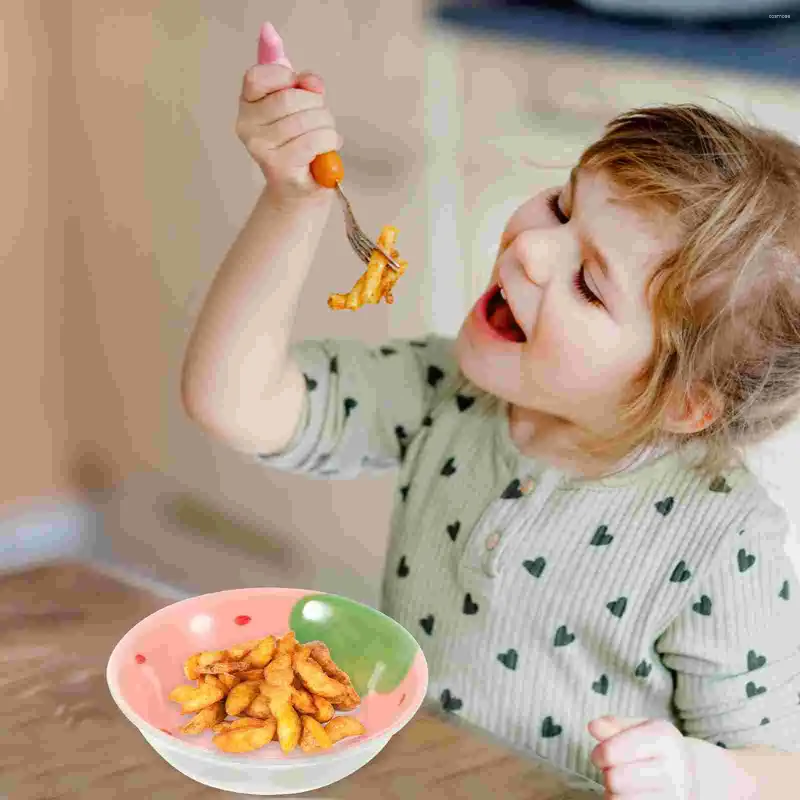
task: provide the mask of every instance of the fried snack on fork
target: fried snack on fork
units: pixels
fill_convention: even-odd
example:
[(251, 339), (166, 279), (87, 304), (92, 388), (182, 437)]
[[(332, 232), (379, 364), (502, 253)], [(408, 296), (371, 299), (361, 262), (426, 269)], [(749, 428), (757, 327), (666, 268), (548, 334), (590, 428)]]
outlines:
[(366, 303), (377, 304), (383, 298), (389, 304), (393, 303), (394, 299), (391, 291), (398, 278), (406, 270), (407, 262), (399, 258), (399, 251), (393, 247), (399, 230), (392, 226), (384, 226), (377, 240), (378, 247), (390, 255), (400, 268), (398, 271), (388, 266), (388, 261), (380, 250), (373, 250), (366, 270), (348, 294), (333, 294), (329, 296), (328, 303), (329, 307), (335, 310), (346, 308), (352, 310), (356, 310)]

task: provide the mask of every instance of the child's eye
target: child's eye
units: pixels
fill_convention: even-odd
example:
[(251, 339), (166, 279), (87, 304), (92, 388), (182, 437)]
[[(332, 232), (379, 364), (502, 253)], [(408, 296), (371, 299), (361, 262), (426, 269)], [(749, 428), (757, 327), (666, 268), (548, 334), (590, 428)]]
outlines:
[[(585, 268), (582, 263), (579, 270), (575, 275), (573, 281), (574, 286), (583, 298), (592, 305), (603, 306), (602, 302), (592, 291), (586, 282), (585, 277)], [(547, 204), (554, 215), (561, 223), (566, 224), (570, 219), (564, 215), (559, 206), (559, 198), (560, 192), (555, 192), (547, 197)]]

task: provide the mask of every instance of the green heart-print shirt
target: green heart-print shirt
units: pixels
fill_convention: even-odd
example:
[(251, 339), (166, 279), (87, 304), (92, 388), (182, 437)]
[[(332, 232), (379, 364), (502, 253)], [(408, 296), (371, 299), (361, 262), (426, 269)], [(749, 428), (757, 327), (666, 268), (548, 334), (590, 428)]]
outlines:
[(762, 744), (789, 751), (800, 751), (800, 584), (784, 548), (788, 530), (786, 516), (745, 468), (709, 478), (674, 453), (655, 454), (604, 480), (577, 480), (521, 454), (510, 438), (506, 403), (474, 386), (458, 370), (451, 339), (431, 336), (420, 340), (392, 340), (377, 348), (350, 339), (297, 342), (290, 350), (306, 377), (306, 402), (294, 437), (280, 454), (258, 457), (263, 465), (316, 478), (345, 479), (397, 469), (397, 485), (381, 610), (403, 624), (421, 644), (430, 668), (430, 694), (446, 711), (468, 719), (509, 742), (601, 782), (602, 776), (589, 760), (595, 744), (586, 723), (605, 714), (668, 719), (686, 734), (731, 748)]

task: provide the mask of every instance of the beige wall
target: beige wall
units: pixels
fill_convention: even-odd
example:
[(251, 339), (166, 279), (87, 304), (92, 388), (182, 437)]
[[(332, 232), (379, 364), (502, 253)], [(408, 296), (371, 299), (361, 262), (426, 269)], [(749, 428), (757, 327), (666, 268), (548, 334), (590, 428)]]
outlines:
[(0, 359), (3, 368), (2, 411), (0, 426), (2, 457), (0, 461), (0, 503), (5, 504), (66, 491), (69, 483), (66, 464), (68, 429), (64, 414), (64, 363), (61, 353), (64, 262), (59, 202), (54, 192), (53, 172), (60, 169), (49, 133), (54, 114), (49, 100), (54, 81), (50, 29), (42, 15), (43, 2), (21, 0), (4, 4), (0, 19), (0, 117), (3, 121), (0, 139), (0, 249), (4, 278), (0, 299)]

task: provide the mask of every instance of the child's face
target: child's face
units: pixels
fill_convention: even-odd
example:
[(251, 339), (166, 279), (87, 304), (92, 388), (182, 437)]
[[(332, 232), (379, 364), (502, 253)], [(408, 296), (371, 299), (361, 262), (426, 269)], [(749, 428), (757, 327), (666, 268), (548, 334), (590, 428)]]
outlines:
[[(597, 433), (613, 431), (623, 390), (645, 364), (654, 347), (652, 320), (644, 293), (646, 280), (657, 261), (674, 245), (668, 220), (655, 221), (614, 202), (613, 186), (600, 174), (576, 172), (576, 194), (567, 182), (558, 195), (559, 215), (548, 206), (548, 197), (557, 190), (545, 190), (522, 205), (508, 221), (492, 273), (489, 291), (477, 302), (460, 328), (455, 349), (461, 370), (473, 383), (521, 408), (541, 412)], [(486, 317), (492, 317), (492, 304), (487, 311), (487, 297), (499, 280), (526, 340), (517, 342), (496, 333)], [(605, 275), (592, 246), (605, 255), (610, 275)]]

